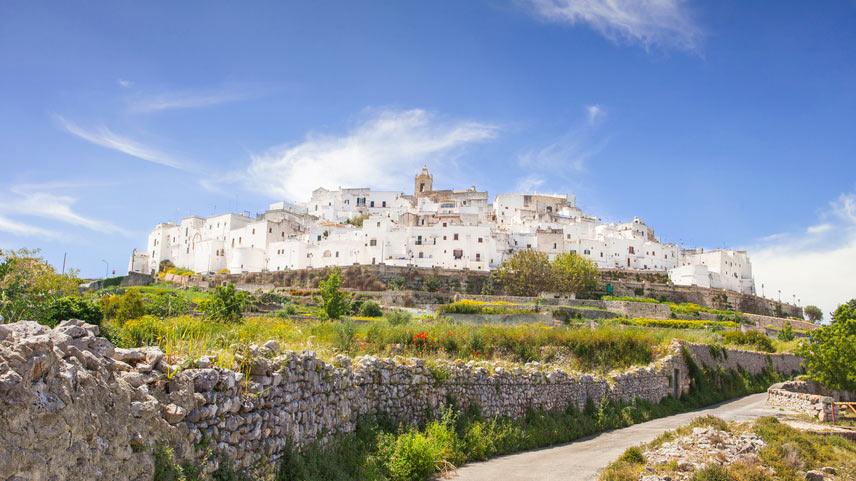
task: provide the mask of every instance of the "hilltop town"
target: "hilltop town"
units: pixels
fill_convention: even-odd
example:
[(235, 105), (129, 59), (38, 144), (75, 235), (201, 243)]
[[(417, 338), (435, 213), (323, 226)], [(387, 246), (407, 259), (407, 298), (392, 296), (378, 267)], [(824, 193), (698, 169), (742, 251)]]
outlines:
[(577, 208), (575, 196), (536, 194), (498, 194), (491, 204), (489, 194), (474, 187), (463, 190), (434, 190), (433, 174), (425, 167), (415, 176), (413, 195), (392, 191), (373, 191), (369, 188), (316, 189), (308, 201), (299, 203), (275, 202), (254, 218), (244, 214), (229, 213), (205, 218), (194, 216), (185, 217), (180, 224), (169, 222), (157, 225), (148, 236), (147, 249), (132, 252), (128, 272), (149, 273), (157, 271), (161, 262), (169, 261), (178, 267), (200, 273), (229, 272), (233, 274), (323, 267), (377, 264), (491, 271), (516, 251), (532, 248), (553, 257), (560, 253), (576, 253), (596, 263), (600, 269), (626, 269), (667, 272), (672, 284), (727, 289), (745, 294), (755, 294), (751, 265), (746, 251), (687, 249), (658, 240), (653, 229), (637, 216), (631, 222), (607, 223)]

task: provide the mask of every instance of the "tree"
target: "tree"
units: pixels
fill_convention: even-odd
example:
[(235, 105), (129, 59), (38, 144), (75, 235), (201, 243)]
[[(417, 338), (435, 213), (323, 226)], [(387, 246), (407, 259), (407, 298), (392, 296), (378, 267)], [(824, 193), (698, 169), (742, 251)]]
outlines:
[(512, 257), (504, 260), (494, 273), (495, 280), (513, 295), (524, 296), (535, 296), (551, 287), (553, 274), (547, 254), (530, 249), (517, 251)]
[(810, 338), (799, 346), (798, 353), (804, 358), (803, 365), (807, 374), (815, 380), (834, 390), (856, 391), (856, 335), (856, 315), (851, 315), (850, 318), (839, 317), (830, 325), (810, 332)]
[(350, 301), (348, 294), (341, 290), (342, 282), (341, 273), (339, 269), (335, 268), (330, 274), (327, 279), (321, 282), (319, 286), (319, 292), (320, 296), (319, 305), (328, 319), (338, 319), (349, 311)]
[(856, 299), (852, 299), (844, 304), (838, 306), (834, 312), (832, 313), (833, 323), (849, 319), (856, 319)]
[(24, 319), (42, 319), (42, 312), (52, 298), (77, 295), (77, 287), (81, 282), (73, 268), (68, 273), (60, 274), (38, 254), (38, 250), (21, 249), (17, 251), (11, 250), (0, 250), (0, 316), (7, 322), (14, 322)]
[(214, 320), (226, 322), (239, 322), (247, 305), (249, 296), (247, 292), (237, 290), (233, 283), (228, 283), (224, 286), (217, 286), (211, 298), (203, 301), (200, 305), (202, 311), (206, 317)]
[(821, 309), (813, 305), (809, 305), (804, 308), (804, 312), (807, 318), (814, 323), (818, 323), (822, 319), (823, 315)]
[(574, 253), (558, 254), (551, 264), (553, 275), (553, 289), (559, 292), (578, 294), (595, 288), (597, 283), (598, 270), (595, 263)]

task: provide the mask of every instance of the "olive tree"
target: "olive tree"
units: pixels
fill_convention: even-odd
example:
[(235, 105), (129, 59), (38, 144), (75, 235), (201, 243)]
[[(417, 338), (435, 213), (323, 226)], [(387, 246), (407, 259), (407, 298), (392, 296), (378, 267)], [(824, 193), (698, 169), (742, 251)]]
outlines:
[(597, 283), (598, 270), (595, 263), (575, 253), (565, 253), (557, 255), (551, 265), (553, 277), (552, 282), (554, 290), (558, 292), (578, 294), (595, 288)]
[(509, 258), (504, 260), (494, 273), (494, 278), (509, 294), (521, 296), (535, 296), (552, 287), (553, 273), (547, 254), (530, 249), (525, 249), (515, 253)]

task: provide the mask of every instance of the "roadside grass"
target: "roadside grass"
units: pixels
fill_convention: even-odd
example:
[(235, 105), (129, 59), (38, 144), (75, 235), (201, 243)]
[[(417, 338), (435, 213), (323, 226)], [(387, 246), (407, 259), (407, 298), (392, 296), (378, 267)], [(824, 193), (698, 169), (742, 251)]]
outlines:
[(856, 479), (856, 443), (834, 435), (828, 436), (811, 433), (790, 427), (773, 417), (761, 418), (751, 423), (732, 423), (709, 415), (694, 419), (691, 423), (672, 431), (665, 432), (650, 443), (629, 448), (622, 456), (601, 472), (599, 481), (636, 481), (642, 472), (654, 473), (660, 476), (674, 475), (677, 471), (677, 462), (645, 467), (644, 451), (655, 449), (665, 443), (690, 434), (695, 427), (713, 427), (719, 430), (738, 433), (751, 431), (761, 437), (767, 445), (758, 452), (758, 462), (739, 461), (727, 466), (710, 466), (695, 473), (690, 479), (694, 481), (719, 480), (730, 481), (796, 481), (806, 479), (806, 471), (823, 467), (832, 467), (836, 469), (836, 479)]

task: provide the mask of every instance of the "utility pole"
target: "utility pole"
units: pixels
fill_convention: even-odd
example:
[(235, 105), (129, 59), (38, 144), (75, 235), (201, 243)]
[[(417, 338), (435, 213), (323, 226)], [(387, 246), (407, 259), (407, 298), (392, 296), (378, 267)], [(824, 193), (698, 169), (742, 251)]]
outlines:
[(62, 268), (62, 272), (60, 273), (64, 274), (65, 268), (66, 266), (67, 252), (64, 253)]
[(109, 270), (109, 262), (103, 259), (102, 260), (105, 264), (105, 279), (107, 279)]

